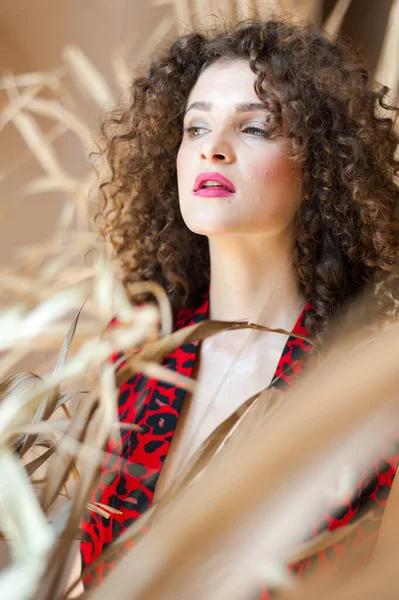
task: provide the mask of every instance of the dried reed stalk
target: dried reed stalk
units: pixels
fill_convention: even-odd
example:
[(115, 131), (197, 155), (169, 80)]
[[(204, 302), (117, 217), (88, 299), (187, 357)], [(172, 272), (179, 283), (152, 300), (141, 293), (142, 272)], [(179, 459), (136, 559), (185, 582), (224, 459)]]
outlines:
[(183, 34), (187, 29), (191, 29), (193, 25), (191, 8), (188, 0), (173, 0), (174, 9), (175, 13), (175, 21), (177, 25), (180, 34)]
[(376, 68), (375, 76), (376, 80), (386, 85), (391, 89), (393, 103), (399, 98), (399, 38), (398, 34), (399, 26), (399, 0), (394, 0), (392, 4), (383, 43)]
[(290, 16), (295, 19), (296, 18), (303, 20), (315, 22), (319, 22), (322, 8), (322, 2), (319, 0), (279, 0), (280, 10), (283, 15)]
[(269, 19), (273, 15), (277, 15), (281, 13), (281, 5), (279, 0), (255, 0), (255, 4), (257, 13), (259, 19), (265, 20)]
[[(98, 600), (107, 596), (118, 579), (121, 589), (120, 598), (129, 593), (137, 597), (165, 598), (184, 597), (193, 588), (198, 598), (225, 597), (226, 589), (215, 585), (216, 573), (230, 567), (228, 587), (229, 597), (239, 597), (253, 582), (260, 553), (278, 563), (291, 554), (298, 532), (294, 522), (313, 524), (318, 508), (314, 500), (320, 493), (320, 487), (331, 481), (341, 459), (335, 462), (338, 455), (334, 440), (343, 439), (383, 406), (396, 390), (398, 379), (395, 357), (399, 349), (399, 330), (397, 326), (380, 333), (360, 353), (346, 343), (336, 348), (329, 358), (291, 391), (284, 405), (259, 427), (261, 434), (242, 437), (236, 448), (232, 436), (225, 448), (191, 486), (181, 492), (145, 536), (120, 563), (98, 591)], [(392, 429), (393, 423), (379, 420), (343, 445), (345, 459), (356, 465), (360, 452), (373, 458), (381, 441)], [(284, 497), (295, 492), (296, 501), (293, 505), (289, 495), (290, 517), (281, 509), (282, 498), (281, 485), (285, 490)], [(309, 457), (320, 457), (324, 452), (330, 463), (315, 459), (309, 470)], [(245, 497), (245, 512), (236, 498)], [(370, 448), (370, 433), (374, 436), (375, 446)], [(212, 561), (204, 563), (205, 555)]]
[(235, 4), (232, 0), (213, 0), (212, 5), (212, 12), (215, 13), (219, 12), (227, 22), (232, 22), (236, 19), (236, 15)]
[(253, 18), (255, 15), (255, 11), (256, 7), (255, 7), (253, 2), (248, 0), (236, 0), (236, 15), (237, 21), (244, 20), (249, 18)]
[(347, 11), (351, 3), (351, 0), (337, 0), (337, 1), (333, 9), (328, 16), (324, 23), (324, 27), (326, 31), (331, 37), (333, 39), (337, 38)]
[(113, 95), (105, 79), (95, 66), (91, 62), (88, 58), (78, 47), (72, 45), (64, 48), (62, 55), (65, 62), (71, 71), (79, 85), (80, 89), (85, 90), (89, 97), (91, 97), (98, 105), (102, 109), (113, 102)]

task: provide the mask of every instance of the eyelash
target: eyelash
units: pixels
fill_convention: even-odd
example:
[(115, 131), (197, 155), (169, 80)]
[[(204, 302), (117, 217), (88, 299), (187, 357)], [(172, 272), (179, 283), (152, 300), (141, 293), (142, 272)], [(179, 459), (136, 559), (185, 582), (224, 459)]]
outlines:
[[(255, 130), (261, 132), (261, 136), (256, 134), (256, 137), (267, 137), (270, 135), (267, 131), (257, 127), (253, 126), (249, 126), (244, 129), (245, 130), (249, 130), (247, 129)], [(193, 134), (192, 131), (198, 129), (203, 129), (203, 127), (195, 126), (190, 127), (184, 128), (184, 132), (186, 132), (187, 133), (189, 137), (198, 137)]]

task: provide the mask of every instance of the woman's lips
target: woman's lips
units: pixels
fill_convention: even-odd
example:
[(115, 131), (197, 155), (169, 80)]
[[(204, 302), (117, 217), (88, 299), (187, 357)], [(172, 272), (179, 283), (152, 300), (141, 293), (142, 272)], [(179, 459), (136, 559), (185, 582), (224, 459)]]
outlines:
[(232, 192), (222, 187), (219, 188), (215, 187), (211, 187), (207, 188), (201, 188), (194, 192), (192, 193), (195, 195), (205, 197), (211, 197), (230, 196), (235, 194), (235, 192)]
[[(203, 172), (198, 175), (194, 183), (193, 193), (198, 196), (207, 197), (217, 197), (230, 196), (235, 193), (235, 188), (232, 182), (219, 172), (214, 171), (212, 172)], [(211, 182), (215, 185), (206, 186), (207, 182)]]

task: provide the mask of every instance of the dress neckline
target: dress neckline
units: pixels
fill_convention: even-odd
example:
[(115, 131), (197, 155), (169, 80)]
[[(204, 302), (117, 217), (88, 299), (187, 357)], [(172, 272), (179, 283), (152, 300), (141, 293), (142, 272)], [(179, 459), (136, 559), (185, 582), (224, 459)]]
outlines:
[[(290, 335), (287, 340), (279, 360), (270, 385), (280, 388), (291, 387), (294, 378), (302, 369), (302, 364), (306, 354), (309, 352), (313, 345), (310, 334), (305, 325), (306, 318), (307, 314), (313, 307), (311, 303), (307, 302), (300, 313)], [(178, 313), (174, 325), (173, 331), (199, 323), (209, 318), (209, 298), (210, 284), (208, 284), (205, 290), (199, 295), (199, 299), (194, 307), (183, 307)], [(165, 358), (165, 367), (169, 363), (174, 365), (175, 353), (181, 350), (193, 354), (193, 359), (189, 370), (183, 374), (189, 377), (191, 377), (197, 353), (199, 342), (191, 342), (188, 344), (184, 344)]]

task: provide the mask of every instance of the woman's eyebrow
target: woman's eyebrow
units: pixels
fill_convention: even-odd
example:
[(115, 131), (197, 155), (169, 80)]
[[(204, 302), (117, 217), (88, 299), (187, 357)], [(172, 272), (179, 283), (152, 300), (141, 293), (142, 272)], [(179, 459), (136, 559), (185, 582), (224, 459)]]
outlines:
[[(261, 103), (247, 102), (236, 104), (236, 113), (264, 110), (265, 111), (267, 110), (265, 105)], [(211, 112), (213, 105), (211, 102), (203, 101), (197, 101), (190, 104), (186, 110), (185, 115), (189, 110), (196, 109)]]

